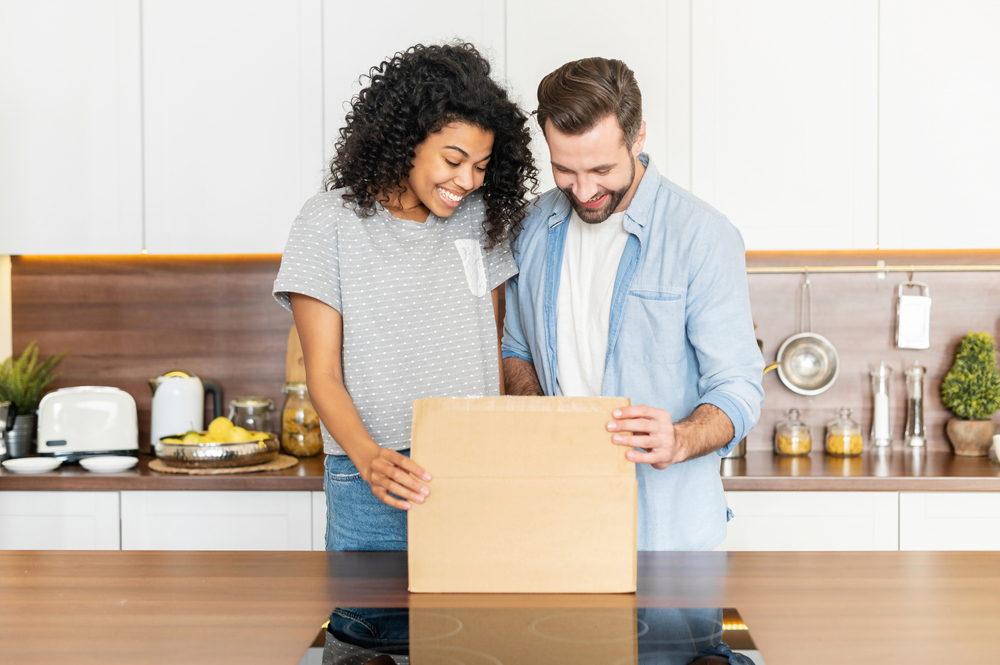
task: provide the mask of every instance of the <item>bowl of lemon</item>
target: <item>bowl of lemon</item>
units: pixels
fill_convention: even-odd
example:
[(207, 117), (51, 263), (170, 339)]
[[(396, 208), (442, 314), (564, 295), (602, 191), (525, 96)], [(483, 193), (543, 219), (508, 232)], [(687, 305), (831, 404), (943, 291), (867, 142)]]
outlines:
[(228, 418), (220, 417), (213, 420), (206, 431), (194, 431), (163, 437), (154, 445), (154, 452), (166, 465), (187, 468), (216, 468), (258, 465), (274, 460), (279, 455), (280, 443), (272, 433), (251, 431), (234, 425)]

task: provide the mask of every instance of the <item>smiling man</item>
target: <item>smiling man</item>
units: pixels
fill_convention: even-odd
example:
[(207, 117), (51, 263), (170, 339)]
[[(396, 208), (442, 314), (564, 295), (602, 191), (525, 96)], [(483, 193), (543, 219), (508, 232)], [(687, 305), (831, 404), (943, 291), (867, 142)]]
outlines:
[(545, 77), (539, 85), (537, 118), (547, 139), (556, 188), (540, 196), (514, 246), (519, 273), (506, 284), (507, 309), (502, 354), (507, 394), (629, 397), (634, 405), (608, 415), (610, 437), (636, 465), (639, 487), (638, 550), (711, 550), (723, 541), (729, 514), (719, 474), (720, 458), (756, 424), (763, 398), (761, 385), (763, 360), (754, 339), (746, 279), (743, 241), (737, 229), (719, 212), (661, 176), (648, 155), (642, 153), (645, 134), (640, 92), (632, 71), (622, 61), (591, 58), (568, 63)]

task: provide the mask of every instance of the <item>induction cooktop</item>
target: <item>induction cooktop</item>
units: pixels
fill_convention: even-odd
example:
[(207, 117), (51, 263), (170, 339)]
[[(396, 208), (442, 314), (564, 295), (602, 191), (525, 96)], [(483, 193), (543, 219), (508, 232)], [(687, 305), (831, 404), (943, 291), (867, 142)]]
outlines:
[(377, 608), (341, 607), (334, 610), (321, 635), (300, 661), (300, 665), (646, 665), (765, 665), (736, 609), (706, 608)]

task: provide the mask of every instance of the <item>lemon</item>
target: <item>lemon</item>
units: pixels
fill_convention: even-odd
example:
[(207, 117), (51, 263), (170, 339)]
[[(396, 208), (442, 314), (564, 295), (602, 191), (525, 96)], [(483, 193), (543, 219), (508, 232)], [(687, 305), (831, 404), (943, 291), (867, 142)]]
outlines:
[(200, 436), (197, 432), (191, 431), (184, 435), (181, 441), (185, 444), (200, 443), (201, 441)]
[(223, 417), (217, 417), (208, 425), (208, 433), (212, 441), (224, 442), (230, 440), (231, 433), (234, 428), (233, 423), (227, 418)]
[(171, 437), (169, 438), (163, 438), (161, 442), (166, 443), (177, 444), (182, 443), (182, 439), (180, 438)]
[(250, 432), (251, 439), (257, 441), (262, 441), (268, 439), (270, 436), (270, 434), (266, 432)]
[(229, 434), (229, 442), (235, 443), (238, 442), (245, 442), (253, 440), (249, 432), (245, 429), (241, 427), (234, 427)]

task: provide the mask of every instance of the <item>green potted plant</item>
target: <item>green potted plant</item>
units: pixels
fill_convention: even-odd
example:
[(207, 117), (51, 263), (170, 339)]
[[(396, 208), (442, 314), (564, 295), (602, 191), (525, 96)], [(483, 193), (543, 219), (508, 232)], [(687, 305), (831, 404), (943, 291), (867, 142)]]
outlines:
[(17, 358), (10, 356), (0, 364), (0, 401), (10, 401), (16, 406), (18, 414), (14, 427), (8, 435), (8, 451), (11, 457), (18, 457), (28, 455), (36, 432), (36, 412), (43, 390), (59, 375), (54, 373), (55, 366), (66, 356), (68, 352), (49, 357), (40, 362), (38, 360), (39, 351), (33, 340)]
[(954, 363), (942, 382), (941, 393), (943, 404), (958, 417), (948, 420), (946, 432), (956, 454), (964, 456), (987, 456), (997, 426), (990, 418), (1000, 407), (1000, 372), (997, 365), (993, 338), (988, 333), (967, 333), (960, 343)]

